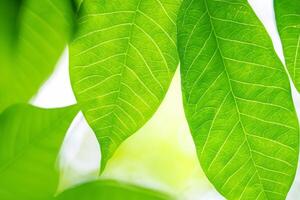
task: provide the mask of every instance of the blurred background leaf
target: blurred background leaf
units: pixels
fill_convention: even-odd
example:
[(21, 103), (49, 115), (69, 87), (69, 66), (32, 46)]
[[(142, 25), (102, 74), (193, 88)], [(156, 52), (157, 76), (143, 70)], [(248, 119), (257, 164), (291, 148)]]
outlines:
[(90, 199), (97, 200), (167, 200), (172, 198), (166, 195), (156, 191), (144, 188), (123, 183), (115, 181), (109, 180), (100, 180), (96, 181), (83, 184), (65, 191), (56, 198), (54, 199), (61, 200), (92, 200)]
[(108, 1), (102, 0), (83, 1), (79, 12), (78, 27), (75, 38), (70, 45), (70, 73), (72, 86), (79, 105), (89, 123), (95, 132), (100, 143), (102, 156), (101, 169), (105, 168), (107, 162), (113, 155), (118, 147), (129, 137), (147, 122), (158, 108), (166, 93), (178, 64), (178, 59), (176, 43), (176, 21), (177, 11), (180, 5), (180, 0), (166, 1), (147, 1), (134, 0), (128, 1), (112, 0)]
[(56, 169), (56, 161), (63, 139), (68, 128), (77, 111), (75, 106), (64, 108), (46, 110), (27, 105), (15, 105), (5, 110), (0, 116), (0, 199), (11, 200), (40, 200), (51, 197), (56, 193), (59, 175)]
[(27, 102), (38, 90), (41, 85), (52, 72), (56, 63), (67, 43), (73, 29), (73, 12), (71, 0), (22, 0), (7, 1), (1, 0), (0, 25), (1, 29), (0, 40), (0, 54), (1, 62), (0, 72), (1, 76), (0, 83), (0, 112), (10, 105), (21, 102)]
[(82, 3), (84, 0), (73, 0), (73, 4), (75, 5), (76, 9), (76, 11), (79, 11), (80, 8)]
[(293, 81), (299, 93), (300, 91), (300, 8), (299, 4), (300, 4), (299, 0), (290, 0), (286, 1), (278, 0), (274, 1), (277, 26), (281, 39), (285, 58), (285, 62), (291, 78)]
[(0, 51), (1, 65), (3, 65), (4, 60), (2, 59), (6, 59), (13, 49), (12, 48), (14, 42), (13, 42), (16, 36), (17, 30), (17, 23), (18, 15), (22, 0), (9, 0), (11, 1), (4, 0), (0, 0)]

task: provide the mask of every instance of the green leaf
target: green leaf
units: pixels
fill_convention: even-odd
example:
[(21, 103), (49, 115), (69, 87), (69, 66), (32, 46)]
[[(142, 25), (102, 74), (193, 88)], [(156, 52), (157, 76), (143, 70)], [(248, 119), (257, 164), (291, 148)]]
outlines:
[(16, 105), (5, 110), (0, 116), (0, 199), (11, 200), (42, 200), (53, 196), (56, 192), (59, 176), (56, 166), (56, 160), (65, 134), (71, 122), (77, 111), (76, 107), (71, 107), (45, 110), (27, 105)]
[(90, 199), (97, 200), (125, 200), (123, 199), (130, 200), (167, 200), (171, 198), (166, 195), (162, 194), (158, 192), (136, 186), (126, 184), (110, 180), (97, 180), (99, 181), (90, 182), (76, 187), (68, 190), (64, 192), (55, 199), (60, 200), (92, 200)]
[(280, 0), (275, 0), (274, 2), (275, 6), (275, 10), (277, 25), (282, 42), (287, 67), (293, 81), (298, 91), (300, 91), (300, 11), (299, 0), (290, 0), (286, 1)]
[(1, 65), (0, 72), (1, 76), (0, 83), (0, 112), (10, 105), (21, 102), (27, 102), (38, 90), (41, 85), (52, 72), (57, 61), (66, 45), (68, 39), (72, 31), (72, 20), (73, 14), (70, 0), (43, 0), (39, 1), (33, 0), (23, 0), (19, 11), (16, 13), (19, 20), (17, 20), (15, 29), (13, 31), (9, 31), (9, 26), (3, 34), (9, 35), (13, 32), (14, 37), (8, 36), (7, 37), (14, 41), (9, 43), (13, 51), (9, 54), (5, 54), (5, 62), (1, 60)]
[(147, 122), (157, 109), (165, 95), (178, 64), (178, 60), (176, 44), (176, 14), (181, 0), (136, 0), (126, 1), (112, 0), (108, 1), (102, 0), (89, 0), (82, 3), (79, 13), (79, 29), (70, 49), (70, 59), (71, 67), (70, 71), (72, 86), (79, 104), (101, 144), (102, 160), (101, 168), (104, 169), (107, 162), (121, 143)]
[(185, 0), (180, 11), (178, 23), (178, 37), (184, 104), (186, 115), (196, 146), (198, 157), (204, 171), (217, 190), (228, 199), (285, 199), (294, 178), (297, 165), (299, 148), (298, 123), (291, 95), (289, 81), (284, 69), (274, 50), (270, 39), (266, 31), (246, 0)]

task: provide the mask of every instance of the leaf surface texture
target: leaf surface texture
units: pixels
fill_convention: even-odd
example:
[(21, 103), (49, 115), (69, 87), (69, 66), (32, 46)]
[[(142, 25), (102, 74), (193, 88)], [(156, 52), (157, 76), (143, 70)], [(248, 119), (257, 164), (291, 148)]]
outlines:
[(180, 10), (178, 25), (178, 39), (184, 104), (186, 115), (196, 146), (198, 157), (204, 171), (217, 190), (228, 199), (253, 199), (257, 200), (270, 199), (285, 199), (294, 178), (298, 159), (298, 123), (292, 100), (288, 77), (280, 61), (275, 53), (270, 39), (266, 31), (246, 0), (185, 0)]
[(157, 109), (165, 95), (177, 66), (178, 62), (176, 43), (176, 14), (180, 4), (180, 0), (133, 0), (129, 1), (113, 0), (108, 1), (102, 0), (89, 0), (82, 3), (79, 13), (79, 29), (70, 49), (70, 57), (71, 67), (70, 71), (72, 86), (80, 106), (89, 123), (95, 132), (100, 143), (102, 155), (102, 164), (100, 168), (104, 169), (106, 163), (120, 144), (142, 126), (153, 114)]
[(280, 35), (283, 46), (284, 54), (287, 68), (294, 83), (298, 91), (300, 91), (300, 5), (299, 7), (300, 2), (297, 0), (290, 0), (286, 1), (280, 0), (274, 0), (275, 7), (275, 11), (278, 30)]

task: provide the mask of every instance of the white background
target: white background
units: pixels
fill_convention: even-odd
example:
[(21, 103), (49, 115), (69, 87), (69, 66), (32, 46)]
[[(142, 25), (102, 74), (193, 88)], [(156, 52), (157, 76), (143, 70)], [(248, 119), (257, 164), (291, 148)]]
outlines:
[[(92, 131), (88, 126), (83, 116), (79, 113), (68, 132), (64, 144), (60, 165), (63, 171), (61, 178), (62, 179), (60, 189), (67, 187), (80, 182), (96, 178), (99, 165), (100, 154), (98, 144)], [(174, 192), (174, 190), (180, 190), (180, 192), (175, 192), (178, 199), (216, 200), (223, 199), (213, 188), (203, 175), (201, 178), (187, 178), (182, 186), (173, 185), (155, 178), (151, 177), (151, 167), (144, 164), (143, 169), (150, 169), (148, 170), (140, 170), (141, 164), (134, 165), (131, 162), (130, 167), (135, 169), (128, 173), (128, 168), (120, 166), (116, 167), (112, 164), (111, 170), (103, 175), (109, 178), (115, 178), (126, 181), (164, 190), (168, 192)], [(187, 153), (187, 155), (195, 156), (194, 150), (183, 113), (181, 102), (180, 80), (178, 72), (177, 72), (165, 100), (155, 115), (146, 126), (151, 128), (157, 132), (177, 132), (173, 134), (178, 138), (178, 147), (180, 151)], [(31, 101), (34, 105), (47, 108), (60, 107), (75, 104), (76, 101), (71, 88), (68, 69), (68, 53), (66, 49), (53, 75), (46, 82), (35, 97)], [(249, 2), (265, 26), (273, 41), (275, 49), (284, 64), (284, 61), (281, 44), (276, 27), (273, 6), (273, 0), (249, 0)], [(298, 174), (288, 196), (288, 200), (296, 200), (300, 199), (300, 176), (299, 178), (300, 169)], [(291, 82), (295, 105), (299, 117), (300, 111), (300, 97)], [(124, 162), (130, 158), (126, 156), (119, 160), (120, 164), (125, 166)], [(168, 115), (173, 119), (180, 121), (178, 124), (166, 119)], [(128, 144), (124, 148), (127, 153)], [(139, 133), (147, 130), (140, 130), (138, 134), (143, 135)], [(174, 125), (178, 130), (174, 131)], [(134, 146), (134, 138), (132, 142)]]

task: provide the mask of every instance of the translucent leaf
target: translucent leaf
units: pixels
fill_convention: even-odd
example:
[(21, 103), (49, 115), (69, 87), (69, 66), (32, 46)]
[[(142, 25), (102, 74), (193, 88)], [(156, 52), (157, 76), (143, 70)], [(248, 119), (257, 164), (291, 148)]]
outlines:
[(127, 138), (144, 125), (157, 109), (165, 95), (177, 66), (178, 62), (176, 44), (176, 14), (180, 4), (180, 0), (148, 0), (144, 1), (136, 0), (128, 1), (112, 0), (108, 1), (100, 0), (83, 1), (79, 12), (78, 31), (75, 38), (70, 47), (71, 79), (72, 85), (79, 104), (89, 123), (95, 132), (101, 144), (102, 158), (101, 168), (104, 169), (107, 161), (113, 154), (118, 146)]
[(56, 160), (65, 134), (77, 110), (75, 107), (45, 110), (27, 105), (16, 105), (5, 110), (0, 116), (0, 199), (11, 200), (40, 200), (55, 196), (59, 176), (56, 166)]
[(298, 126), (297, 118), (292, 100), (288, 77), (279, 59), (275, 53), (270, 39), (262, 24), (256, 16), (246, 0), (185, 0), (180, 11), (178, 23), (178, 36), (184, 104), (186, 115), (196, 146), (198, 157), (204, 171), (217, 190), (228, 199), (285, 199), (294, 178), (297, 165), (299, 147)]
[(300, 91), (300, 11), (299, 0), (290, 0), (286, 1), (280, 0), (274, 0), (275, 7), (275, 11), (277, 24), (280, 36), (282, 41), (286, 64), (289, 72), (294, 83), (298, 91)]
[[(11, 10), (16, 10), (16, 5), (21, 7), (15, 14), (8, 18), (10, 22), (6, 21), (8, 25), (7, 26), (3, 23), (5, 27), (3, 33), (1, 29), (0, 40), (0, 45), (2, 45), (1, 38), (5, 38), (10, 41), (5, 42), (7, 47), (2, 51), (0, 46), (0, 58), (5, 57), (0, 62), (0, 72), (1, 76), (0, 81), (0, 112), (10, 105), (21, 102), (28, 102), (31, 97), (36, 93), (41, 85), (52, 72), (57, 61), (65, 47), (72, 30), (72, 21), (73, 13), (70, 0), (30, 0), (16, 1), (15, 5), (7, 1), (2, 5), (7, 5), (3, 8), (10, 7)], [(1, 52), (3, 53), (1, 57)]]

